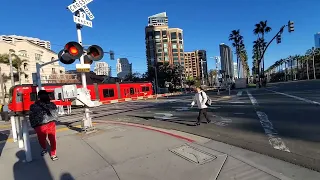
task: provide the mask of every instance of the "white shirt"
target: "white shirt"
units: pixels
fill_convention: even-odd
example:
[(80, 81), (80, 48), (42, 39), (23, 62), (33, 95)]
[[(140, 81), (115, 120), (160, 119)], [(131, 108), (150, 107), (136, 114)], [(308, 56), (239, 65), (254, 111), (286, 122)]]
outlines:
[[(206, 94), (205, 92), (201, 90), (199, 93), (196, 93), (193, 99), (193, 102), (191, 104), (193, 107), (195, 104), (196, 103), (199, 109), (202, 109), (207, 108), (206, 103), (208, 99)], [(201, 94), (202, 92), (202, 96)]]

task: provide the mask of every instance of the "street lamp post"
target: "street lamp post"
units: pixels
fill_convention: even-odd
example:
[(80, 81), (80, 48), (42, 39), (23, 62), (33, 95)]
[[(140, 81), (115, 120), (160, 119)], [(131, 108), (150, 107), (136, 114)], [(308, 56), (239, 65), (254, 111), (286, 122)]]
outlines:
[(313, 71), (314, 79), (316, 79), (315, 68), (315, 56), (314, 58), (315, 54), (315, 49), (316, 48), (312, 47), (312, 51), (313, 63)]
[(203, 59), (200, 59), (201, 64), (202, 78), (202, 85), (206, 84), (204, 82), (204, 72), (203, 63)]

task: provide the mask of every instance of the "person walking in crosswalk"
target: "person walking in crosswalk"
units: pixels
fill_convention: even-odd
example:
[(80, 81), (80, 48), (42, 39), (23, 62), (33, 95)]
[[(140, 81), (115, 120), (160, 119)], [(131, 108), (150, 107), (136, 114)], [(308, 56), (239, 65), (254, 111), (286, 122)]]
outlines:
[(192, 108), (195, 104), (196, 103), (198, 107), (199, 111), (199, 113), (197, 119), (197, 123), (196, 121), (195, 126), (199, 126), (201, 121), (202, 116), (204, 116), (206, 120), (207, 123), (210, 123), (211, 121), (208, 117), (207, 112), (207, 108), (208, 108), (207, 104), (208, 98), (207, 94), (205, 93), (201, 87), (196, 87), (196, 93), (191, 104), (191, 106)]

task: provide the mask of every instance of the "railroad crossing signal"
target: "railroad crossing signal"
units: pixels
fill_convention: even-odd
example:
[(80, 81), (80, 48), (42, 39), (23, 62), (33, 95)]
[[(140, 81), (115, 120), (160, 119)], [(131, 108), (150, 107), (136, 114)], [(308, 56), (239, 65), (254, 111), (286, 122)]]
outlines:
[(65, 46), (63, 50), (60, 51), (58, 55), (60, 62), (62, 62), (64, 64), (70, 64), (74, 63), (76, 59), (79, 59), (83, 54), (84, 56), (85, 65), (86, 64), (92, 64), (93, 61), (98, 61), (102, 59), (104, 55), (103, 49), (100, 46), (96, 45), (91, 45), (86, 51), (79, 43), (75, 42), (68, 42)]
[(288, 30), (290, 33), (294, 31), (294, 22), (293, 21), (289, 21), (288, 24)]
[[(89, 21), (94, 19), (94, 16), (90, 10), (87, 6), (87, 4), (88, 4), (94, 0), (74, 0), (74, 3), (70, 4), (68, 7), (68, 8), (72, 13), (76, 13), (75, 14), (73, 17), (75, 23), (90, 27), (92, 28), (92, 21)], [(87, 21), (86, 16), (88, 16), (90, 20), (88, 20)]]

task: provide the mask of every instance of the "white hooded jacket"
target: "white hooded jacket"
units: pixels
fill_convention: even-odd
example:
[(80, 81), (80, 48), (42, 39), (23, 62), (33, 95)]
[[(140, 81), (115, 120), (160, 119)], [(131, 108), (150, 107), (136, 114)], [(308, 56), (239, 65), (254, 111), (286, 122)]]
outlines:
[[(206, 94), (205, 92), (201, 90), (199, 93), (196, 93), (193, 99), (193, 103), (192, 101), (191, 106), (194, 106), (196, 102), (196, 105), (197, 103), (199, 109), (203, 109), (208, 107), (207, 106), (206, 103), (208, 99)], [(202, 92), (202, 96), (201, 94)]]

